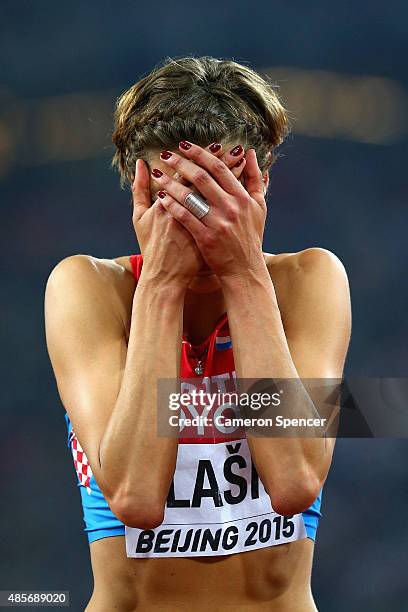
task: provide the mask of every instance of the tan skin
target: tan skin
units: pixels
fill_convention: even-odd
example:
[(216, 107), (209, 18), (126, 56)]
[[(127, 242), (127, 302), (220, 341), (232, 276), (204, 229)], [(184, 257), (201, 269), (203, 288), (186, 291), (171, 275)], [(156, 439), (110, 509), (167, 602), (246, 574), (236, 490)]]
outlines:
[[(243, 278), (264, 307), (257, 315), (271, 318), (262, 322), (264, 330), (275, 326), (268, 342), (281, 334), (280, 324), (287, 337), (287, 353), (283, 347), (277, 363), (279, 374), (308, 377), (341, 377), (350, 334), (350, 311), (347, 279), (342, 266), (335, 256), (321, 249), (275, 255), (257, 251), (259, 241), (250, 239), (250, 231), (263, 233), (263, 185), (267, 186), (268, 176), (256, 184), (255, 171), (259, 174), (252, 152), (247, 152), (241, 168), (233, 170), (234, 178), (260, 201), (252, 220), (247, 219), (235, 233), (235, 261), (224, 251), (209, 253), (199, 237), (191, 238), (197, 227), (188, 229), (170, 218), (177, 216), (175, 190), (170, 177), (175, 177), (179, 186), (194, 184), (191, 168), (176, 176), (177, 169), (156, 156), (148, 164), (165, 172), (158, 181), (149, 174), (147, 165), (139, 162), (133, 188), (135, 210), (134, 225), (144, 259), (145, 283), (159, 294), (165, 286), (166, 304), (182, 302), (182, 327), (192, 342), (199, 343), (210, 333), (219, 315), (226, 310), (231, 318), (231, 332), (235, 348), (233, 296), (237, 296), (246, 313), (245, 290), (236, 279)], [(128, 256), (105, 261), (83, 255), (62, 261), (54, 270), (47, 285), (46, 306), (47, 342), (61, 397), (93, 469), (96, 480), (115, 514), (130, 526), (153, 527), (161, 523), (160, 507), (163, 503), (172, 473), (166, 474), (151, 503), (150, 518), (128, 509), (137, 505), (136, 496), (125, 506), (117, 501), (128, 495), (130, 476), (119, 471), (109, 473), (108, 468), (113, 462), (108, 450), (115, 444), (114, 427), (109, 422), (110, 410), (95, 399), (100, 388), (107, 384), (106, 359), (117, 360), (116, 398), (121, 383), (128, 346), (132, 343), (132, 328), (138, 322), (135, 306), (136, 287)], [(126, 557), (123, 536), (100, 539), (90, 545), (95, 588), (86, 612), (176, 610), (214, 611), (228, 609), (242, 611), (311, 612), (316, 609), (310, 587), (314, 541), (309, 539), (239, 554), (208, 558), (131, 559)], [(283, 514), (301, 512), (312, 503), (324, 482), (330, 465), (334, 442), (306, 439), (301, 443), (275, 440), (279, 444), (253, 445), (251, 451), (259, 473), (276, 509)], [(91, 338), (107, 335), (112, 353), (89, 352), (100, 363), (87, 378), (84, 374), (88, 358), (88, 346), (83, 346), (87, 326), (93, 327)], [(285, 453), (303, 469), (287, 470), (289, 486), (284, 491), (280, 482), (269, 476), (265, 463), (285, 460)], [(76, 311), (82, 304), (84, 321), (75, 320), (76, 326), (84, 324), (79, 341), (69, 329), (70, 317), (65, 313), (73, 294)], [(258, 376), (257, 371), (250, 371), (244, 356), (248, 350), (245, 346), (234, 353), (238, 375)], [(152, 198), (163, 186), (170, 195), (157, 212), (151, 207)], [(263, 282), (255, 284), (238, 270), (252, 268)], [(244, 328), (255, 337), (258, 331), (244, 314)], [(245, 242), (251, 258), (242, 262), (239, 244)], [(235, 161), (221, 151), (217, 155), (229, 169)], [(157, 469), (156, 481), (161, 479), (168, 461), (151, 467)], [(269, 313), (268, 300), (279, 308), (279, 321)], [(175, 243), (166, 250), (162, 232), (173, 231), (169, 239)], [(115, 408), (129, 419), (132, 411), (123, 403)], [(151, 208), (156, 217), (142, 223), (146, 211)], [(169, 445), (158, 452), (172, 457), (174, 448)], [(127, 483), (120, 490), (113, 490), (112, 480)], [(134, 455), (132, 472), (144, 458)], [(145, 300), (143, 284), (140, 280), (139, 300)], [(63, 325), (66, 333), (63, 346), (59, 331)], [(87, 291), (92, 306), (88, 313), (85, 298)], [(110, 396), (106, 385), (101, 391), (101, 397)], [(197, 158), (193, 163), (191, 151), (190, 164), (202, 168)], [(306, 475), (313, 486), (303, 487)], [(233, 237), (229, 235), (228, 245), (234, 248)], [(249, 228), (245, 235), (239, 233), (243, 227)], [(150, 442), (143, 452), (149, 453)], [(156, 209), (162, 203), (155, 199)]]

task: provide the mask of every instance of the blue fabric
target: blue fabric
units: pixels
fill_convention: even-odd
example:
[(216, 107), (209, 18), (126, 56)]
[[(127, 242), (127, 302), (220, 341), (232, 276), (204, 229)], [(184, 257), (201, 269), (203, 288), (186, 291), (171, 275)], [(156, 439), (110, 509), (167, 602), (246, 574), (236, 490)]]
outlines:
[(308, 538), (315, 540), (316, 538), (316, 533), (318, 526), (321, 515), (322, 517), (321, 508), (321, 502), (322, 498), (323, 490), (321, 490), (318, 496), (311, 506), (304, 512), (302, 513)]
[[(80, 483), (78, 478), (78, 486), (80, 490), (83, 512), (83, 518), (85, 525), (84, 530), (87, 534), (89, 543), (107, 537), (125, 535), (125, 526), (112, 512), (93, 475), (90, 480), (89, 493), (86, 487)], [(303, 514), (308, 539), (315, 540), (316, 532), (321, 514), (321, 506), (322, 490), (314, 502)], [(67, 414), (65, 412), (65, 418), (68, 430), (68, 446), (70, 449), (70, 434), (72, 425)]]
[[(83, 510), (84, 530), (87, 534), (89, 543), (102, 538), (112, 536), (121, 535), (125, 535), (125, 525), (113, 514), (93, 475), (91, 476), (89, 489), (90, 493), (77, 477), (77, 485), (80, 491)], [(71, 448), (70, 436), (72, 425), (66, 412), (65, 419), (68, 431), (68, 447)]]

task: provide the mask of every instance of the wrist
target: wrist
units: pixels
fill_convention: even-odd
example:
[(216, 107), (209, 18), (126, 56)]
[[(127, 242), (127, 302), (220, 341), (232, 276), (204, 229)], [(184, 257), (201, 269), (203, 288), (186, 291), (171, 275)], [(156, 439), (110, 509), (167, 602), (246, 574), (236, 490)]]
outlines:
[(162, 271), (155, 271), (147, 266), (143, 265), (137, 286), (164, 293), (169, 292), (169, 295), (184, 295), (191, 281), (175, 274), (168, 274)]
[(243, 269), (236, 273), (219, 275), (219, 279), (224, 291), (235, 291), (244, 288), (248, 288), (263, 285), (261, 284), (271, 285), (272, 281), (264, 259), (262, 258), (255, 266)]
[(143, 272), (142, 272), (136, 287), (135, 296), (143, 294), (149, 295), (151, 300), (154, 296), (156, 301), (163, 304), (163, 307), (168, 307), (172, 305), (184, 304), (186, 290), (186, 286), (177, 281), (151, 278), (147, 275), (143, 276)]
[(247, 270), (239, 275), (232, 275), (224, 277), (221, 283), (224, 297), (227, 307), (227, 309), (233, 305), (238, 305), (242, 310), (251, 309), (249, 310), (257, 309), (261, 303), (268, 304), (276, 313), (280, 318), (280, 311), (277, 300), (275, 289), (268, 270), (265, 264), (265, 269), (261, 268), (257, 270)]

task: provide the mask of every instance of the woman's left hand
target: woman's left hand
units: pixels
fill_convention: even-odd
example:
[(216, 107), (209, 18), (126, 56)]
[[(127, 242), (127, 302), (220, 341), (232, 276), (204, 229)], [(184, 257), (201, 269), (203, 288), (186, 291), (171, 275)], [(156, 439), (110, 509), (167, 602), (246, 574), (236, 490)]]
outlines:
[[(165, 173), (161, 175), (153, 169), (151, 173), (162, 189), (158, 196), (165, 194), (161, 201), (166, 210), (191, 233), (204, 259), (211, 270), (221, 278), (240, 275), (245, 272), (255, 273), (265, 266), (262, 250), (262, 243), (267, 210), (264, 194), (264, 185), (254, 149), (248, 149), (245, 155), (244, 187), (225, 164), (203, 148), (183, 140), (178, 146), (183, 155), (164, 150), (160, 155), (161, 161), (176, 170), (178, 174), (188, 180), (208, 203), (210, 210), (201, 220), (197, 219), (183, 204), (185, 198), (193, 189), (183, 185)], [(237, 155), (237, 161), (244, 159), (242, 147), (238, 146), (233, 148)]]

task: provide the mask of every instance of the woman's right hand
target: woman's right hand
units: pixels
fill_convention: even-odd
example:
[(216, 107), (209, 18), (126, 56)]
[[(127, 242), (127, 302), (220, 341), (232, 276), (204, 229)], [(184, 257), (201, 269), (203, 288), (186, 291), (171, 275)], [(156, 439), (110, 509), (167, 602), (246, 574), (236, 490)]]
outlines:
[[(169, 285), (179, 285), (187, 287), (190, 282), (205, 265), (204, 260), (191, 234), (164, 209), (159, 197), (151, 204), (150, 174), (148, 166), (142, 159), (137, 159), (135, 177), (132, 185), (133, 203), (133, 225), (143, 258), (143, 277), (147, 280)], [(222, 160), (231, 170), (238, 179), (241, 175), (245, 164), (245, 157), (239, 166), (235, 167), (238, 160), (228, 153), (223, 153), (222, 147), (217, 151), (213, 151), (208, 147), (211, 152)], [(190, 185), (183, 177), (176, 175), (175, 179), (185, 185)]]
[(170, 284), (188, 285), (204, 264), (202, 257), (191, 234), (166, 211), (162, 205), (159, 197), (151, 204), (150, 177), (148, 166), (142, 159), (137, 159), (135, 177), (132, 187), (133, 199), (133, 225), (143, 258), (143, 278), (151, 282)]

